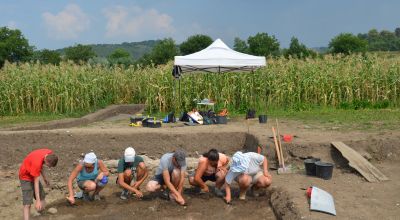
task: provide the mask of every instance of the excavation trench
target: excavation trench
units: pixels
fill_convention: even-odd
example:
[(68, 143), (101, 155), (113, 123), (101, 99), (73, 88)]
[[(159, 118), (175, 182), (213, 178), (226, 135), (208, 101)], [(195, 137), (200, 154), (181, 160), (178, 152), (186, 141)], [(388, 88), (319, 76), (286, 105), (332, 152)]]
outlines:
[[(52, 200), (49, 206), (59, 210), (56, 214), (45, 213), (37, 218), (44, 219), (72, 219), (80, 217), (87, 219), (101, 218), (106, 219), (129, 219), (135, 216), (144, 219), (200, 219), (209, 218), (220, 219), (224, 218), (233, 219), (279, 219), (284, 216), (298, 217), (296, 211), (288, 209), (290, 201), (288, 194), (281, 188), (271, 187), (263, 196), (257, 197), (248, 196), (247, 201), (240, 201), (236, 198), (232, 205), (226, 205), (222, 199), (212, 194), (196, 194), (185, 181), (185, 195), (188, 205), (183, 207), (161, 198), (158, 194), (145, 193), (145, 197), (140, 201), (134, 198), (124, 201), (119, 199), (120, 189), (115, 183), (116, 176), (114, 168), (110, 167), (113, 172), (108, 185), (101, 194), (103, 200), (94, 202), (86, 202), (78, 201), (77, 206), (69, 206), (65, 201), (64, 197), (67, 192), (66, 182), (69, 174), (79, 159), (81, 154), (93, 150), (102, 160), (111, 161), (120, 158), (125, 146), (134, 146), (138, 154), (143, 155), (150, 161), (148, 165), (151, 170), (148, 180), (153, 176), (158, 159), (164, 153), (179, 148), (185, 149), (188, 154), (188, 171), (195, 169), (198, 155), (213, 147), (231, 156), (236, 150), (243, 150), (254, 151), (258, 145), (258, 140), (253, 135), (242, 132), (189, 133), (145, 132), (141, 133), (101, 132), (84, 132), (72, 130), (53, 130), (49, 131), (34, 131), (8, 132), (0, 133), (1, 147), (3, 152), (0, 156), (1, 166), (6, 169), (15, 169), (26, 153), (34, 149), (46, 146), (51, 147), (60, 157), (59, 165), (48, 172), (53, 184), (52, 189), (48, 190), (49, 194), (57, 194), (58, 196)], [(238, 187), (234, 185), (234, 196), (238, 197)], [(213, 186), (213, 182), (208, 185)]]

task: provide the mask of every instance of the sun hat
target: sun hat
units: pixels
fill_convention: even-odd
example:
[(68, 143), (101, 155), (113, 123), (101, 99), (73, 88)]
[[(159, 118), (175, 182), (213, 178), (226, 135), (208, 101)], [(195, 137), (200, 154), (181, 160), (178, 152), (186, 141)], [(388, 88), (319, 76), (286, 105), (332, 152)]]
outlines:
[(133, 147), (128, 147), (127, 149), (126, 147), (124, 154), (124, 158), (125, 162), (134, 162), (136, 154), (136, 153)]
[(176, 160), (180, 167), (185, 167), (186, 165), (186, 152), (183, 150), (179, 149), (174, 152), (173, 157), (175, 157)]
[(96, 162), (97, 161), (97, 157), (96, 157), (95, 153), (91, 152), (86, 154), (85, 153), (84, 160), (83, 159), (84, 163), (87, 163), (92, 164)]
[(232, 170), (232, 172), (236, 172), (241, 173), (245, 171), (248, 167), (250, 162), (250, 158), (246, 155), (240, 151), (239, 151), (235, 153), (232, 158), (232, 164), (230, 170)]

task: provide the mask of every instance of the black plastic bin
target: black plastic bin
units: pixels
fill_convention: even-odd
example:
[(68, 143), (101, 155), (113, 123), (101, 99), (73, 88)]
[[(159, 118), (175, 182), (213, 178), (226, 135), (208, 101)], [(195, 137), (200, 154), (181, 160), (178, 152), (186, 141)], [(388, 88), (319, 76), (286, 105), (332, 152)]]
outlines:
[(334, 165), (331, 163), (327, 163), (319, 161), (317, 161), (316, 163), (315, 161), (316, 171), (316, 176), (326, 180), (328, 180), (332, 178), (333, 168)]
[(227, 120), (226, 116), (216, 116), (216, 124), (227, 124)]
[(305, 160), (304, 161), (305, 168), (306, 170), (306, 174), (310, 176), (316, 176), (316, 167), (315, 163), (321, 160), (318, 158), (310, 158)]
[(259, 115), (259, 123), (267, 123), (267, 115)]

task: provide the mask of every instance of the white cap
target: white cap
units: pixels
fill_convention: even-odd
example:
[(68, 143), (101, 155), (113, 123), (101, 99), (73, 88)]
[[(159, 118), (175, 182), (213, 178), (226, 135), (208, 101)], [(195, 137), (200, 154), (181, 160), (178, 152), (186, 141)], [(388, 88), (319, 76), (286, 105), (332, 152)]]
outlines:
[(129, 147), (125, 149), (124, 158), (126, 163), (127, 162), (134, 162), (136, 153), (135, 154), (135, 150), (131, 147)]
[(83, 162), (84, 160), (84, 163), (88, 163), (92, 164), (96, 162), (97, 158), (95, 154), (92, 152), (88, 153), (85, 155)]

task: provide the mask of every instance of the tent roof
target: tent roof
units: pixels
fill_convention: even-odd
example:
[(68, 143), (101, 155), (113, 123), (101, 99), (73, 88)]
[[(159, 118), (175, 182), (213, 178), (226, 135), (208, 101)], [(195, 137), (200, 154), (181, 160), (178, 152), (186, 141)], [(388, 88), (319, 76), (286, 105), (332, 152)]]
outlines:
[(235, 51), (231, 49), (221, 40), (217, 38), (211, 45), (204, 49), (198, 52), (184, 56), (175, 56), (175, 60), (174, 65), (180, 67), (180, 73), (196, 71), (215, 72), (235, 72), (250, 71), (260, 67), (266, 65), (266, 61), (265, 57), (261, 56), (255, 56), (242, 53)]

